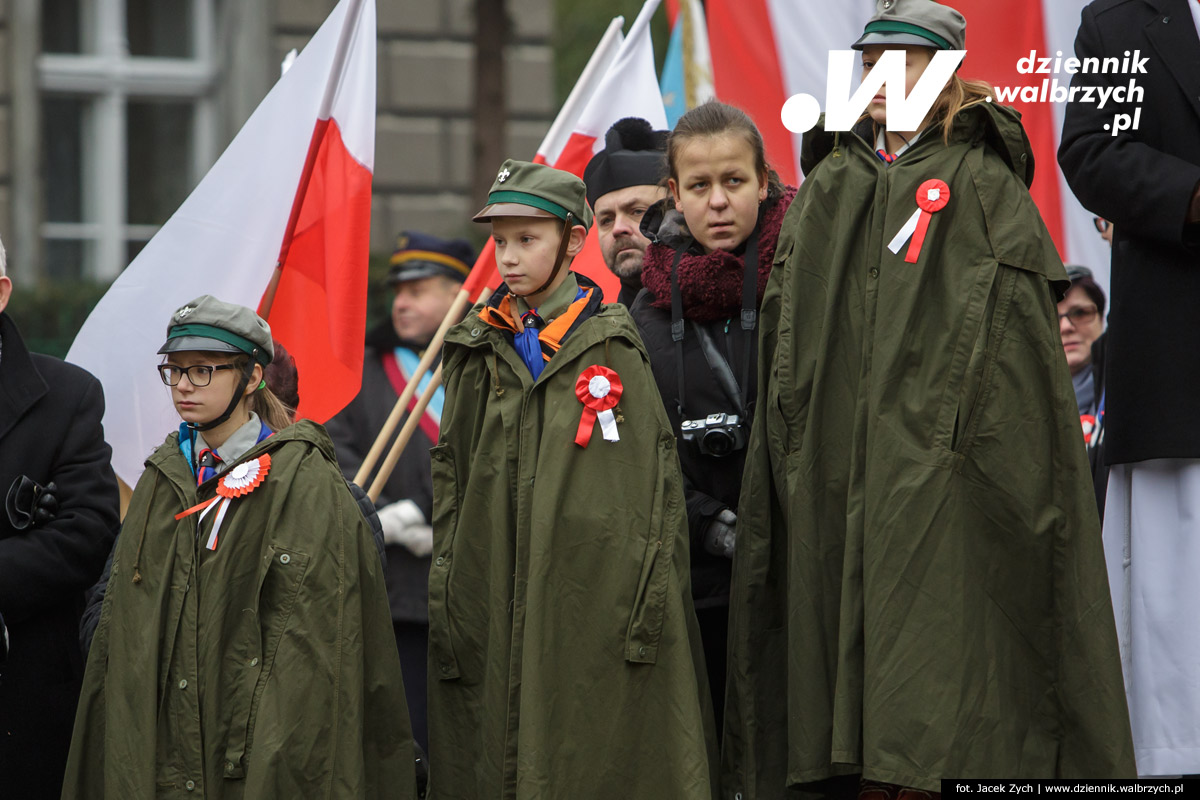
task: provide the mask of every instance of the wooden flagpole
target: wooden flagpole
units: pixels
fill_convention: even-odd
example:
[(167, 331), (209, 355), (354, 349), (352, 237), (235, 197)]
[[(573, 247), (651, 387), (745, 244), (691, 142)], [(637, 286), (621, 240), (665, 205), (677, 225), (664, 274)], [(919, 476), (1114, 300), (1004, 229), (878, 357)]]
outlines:
[[(460, 320), (470, 300), (469, 289), (463, 288), (456, 296), (449, 310), (427, 348), (384, 424), (374, 443), (367, 454), (354, 477), (353, 482), (361, 487), (369, 478), (406, 411), (419, 383), (440, 354), (446, 332), (454, 324)], [(474, 302), (479, 302), (489, 295), (491, 290), (485, 287)], [(421, 412), (413, 411), (414, 418), (419, 418)]]
[[(403, 452), (416, 429), (434, 393), (441, 386), (442, 368), (440, 362), (387, 456), (367, 493), (373, 503), (377, 500)], [(409, 385), (413, 386), (418, 382), (414, 379)]]

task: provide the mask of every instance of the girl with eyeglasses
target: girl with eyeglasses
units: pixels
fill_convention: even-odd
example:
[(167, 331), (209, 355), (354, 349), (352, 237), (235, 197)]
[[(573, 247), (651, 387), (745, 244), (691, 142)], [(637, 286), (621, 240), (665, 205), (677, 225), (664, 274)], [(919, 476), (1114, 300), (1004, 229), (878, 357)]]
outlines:
[(150, 797), (191, 791), (210, 799), (264, 797), (415, 797), (414, 752), (383, 577), (372, 533), (337, 466), (332, 443), (322, 427), (307, 420), (291, 424), (291, 413), (262, 380), (274, 350), (268, 324), (249, 309), (203, 295), (173, 314), (159, 367), (182, 423), (149, 458), (134, 491), (117, 545), (84, 680), (63, 793), (63, 798)]

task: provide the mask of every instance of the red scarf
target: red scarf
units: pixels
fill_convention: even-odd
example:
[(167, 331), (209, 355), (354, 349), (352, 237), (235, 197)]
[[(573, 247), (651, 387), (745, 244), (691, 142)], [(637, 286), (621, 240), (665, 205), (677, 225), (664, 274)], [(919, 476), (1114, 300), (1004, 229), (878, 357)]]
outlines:
[[(706, 322), (738, 316), (740, 311), (744, 274), (744, 255), (719, 250), (706, 254), (685, 254), (679, 264), (679, 279), (684, 318), (700, 322)], [(783, 219), (797, 191), (795, 187), (786, 187), (782, 196), (764, 209), (759, 224), (757, 294), (756, 305), (760, 305), (770, 272)], [(664, 245), (651, 243), (644, 254), (642, 283), (654, 297), (652, 306), (669, 311), (671, 305), (671, 269), (675, 255), (674, 250)]]

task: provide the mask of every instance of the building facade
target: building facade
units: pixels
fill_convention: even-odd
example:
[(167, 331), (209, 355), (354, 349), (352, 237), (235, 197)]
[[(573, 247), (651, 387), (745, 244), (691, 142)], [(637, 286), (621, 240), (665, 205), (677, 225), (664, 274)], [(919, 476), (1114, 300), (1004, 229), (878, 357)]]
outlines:
[[(23, 280), (112, 279), (129, 263), (196, 185), (280, 75), (280, 64), (290, 49), (302, 49), (337, 0), (0, 0), (0, 234), (8, 248), (10, 273)], [(386, 253), (402, 228), (456, 236), (469, 231), (472, 130), (473, 0), (376, 0), (378, 27), (377, 120), (371, 250)], [(552, 0), (507, 0), (511, 34), (505, 48), (508, 115), (505, 152), (531, 158), (553, 117)]]

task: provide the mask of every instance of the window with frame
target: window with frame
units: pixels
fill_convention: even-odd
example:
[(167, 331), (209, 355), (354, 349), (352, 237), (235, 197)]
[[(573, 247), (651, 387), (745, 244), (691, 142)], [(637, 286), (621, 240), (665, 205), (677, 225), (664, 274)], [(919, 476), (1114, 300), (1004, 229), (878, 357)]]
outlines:
[(182, 202), (216, 158), (213, 88), (216, 77), (213, 37), (215, 0), (43, 0), (38, 78), (42, 110), (42, 172), (45, 204), (41, 233), (44, 243), (45, 275), (52, 279), (77, 278), (112, 279), (130, 262)]

